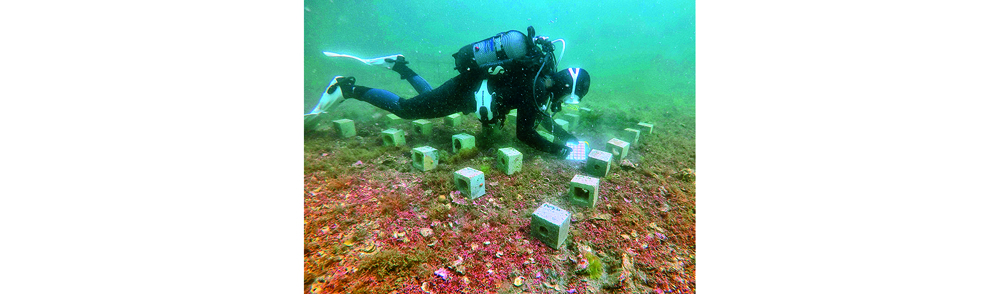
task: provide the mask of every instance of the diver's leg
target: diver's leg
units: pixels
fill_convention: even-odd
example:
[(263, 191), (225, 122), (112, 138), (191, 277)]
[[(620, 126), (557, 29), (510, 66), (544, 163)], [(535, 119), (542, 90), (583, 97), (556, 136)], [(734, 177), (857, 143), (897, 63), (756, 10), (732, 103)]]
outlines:
[(438, 88), (430, 90), (409, 99), (402, 99), (397, 95), (384, 89), (375, 89), (362, 86), (348, 85), (342, 85), (344, 96), (361, 100), (406, 119), (436, 118), (459, 112), (470, 112), (474, 107), (472, 97), (474, 82), (470, 77), (461, 75), (451, 79)]
[(443, 117), (457, 112), (470, 113), (474, 108), (474, 99), (472, 99), (475, 85), (474, 77), (470, 75), (459, 75), (447, 81), (439, 87), (421, 94), (413, 98), (402, 100), (399, 102), (402, 109), (401, 113), (396, 114), (402, 118), (414, 119), (417, 118), (434, 118)]
[(432, 88), (427, 81), (418, 75), (411, 69), (405, 64), (410, 63), (402, 56), (396, 57), (392, 70), (400, 74), (400, 78), (408, 81), (414, 88), (419, 94), (423, 94), (432, 90)]
[(423, 94), (428, 92), (432, 90), (432, 89), (428, 82), (418, 75), (413, 76), (406, 79), (414, 88), (419, 94)]
[(374, 89), (361, 86), (354, 86), (354, 93), (360, 94), (355, 99), (367, 102), (377, 107), (395, 114), (402, 111), (399, 101), (400, 101), (400, 97), (394, 93), (381, 89)]

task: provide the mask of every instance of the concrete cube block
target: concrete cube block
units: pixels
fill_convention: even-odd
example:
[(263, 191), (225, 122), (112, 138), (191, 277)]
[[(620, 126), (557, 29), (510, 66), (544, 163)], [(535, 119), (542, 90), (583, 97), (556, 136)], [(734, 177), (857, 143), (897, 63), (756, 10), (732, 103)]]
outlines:
[(386, 115), (383, 120), (387, 125), (391, 127), (403, 122), (403, 119), (394, 114), (389, 113), (391, 114)]
[(599, 191), (600, 179), (584, 175), (575, 175), (570, 184), (569, 192), (570, 202), (574, 204), (591, 208), (595, 207), (599, 198)]
[(610, 167), (610, 163), (612, 160), (613, 156), (611, 153), (599, 150), (594, 149), (589, 153), (585, 169), (588, 173), (594, 176), (601, 177), (606, 176), (609, 171)]
[(461, 124), (462, 120), (462, 117), (460, 113), (455, 113), (450, 115), (449, 115), (444, 118), (445, 124), (446, 125), (450, 127), (457, 127)]
[(577, 114), (570, 113), (564, 115), (563, 118), (564, 119), (569, 123), (567, 131), (568, 130), (574, 130), (578, 127), (580, 118), (581, 117)]
[(555, 124), (562, 128), (564, 130), (568, 131), (569, 129), (569, 122), (563, 119), (554, 119)]
[(422, 135), (430, 135), (432, 132), (432, 122), (429, 120), (423, 119), (419, 119), (412, 122), (413, 127), (415, 132)]
[(610, 150), (614, 157), (617, 162), (621, 162), (627, 155), (629, 149), (630, 143), (624, 141), (616, 138), (613, 138), (607, 142), (606, 149)]
[(543, 243), (554, 249), (558, 249), (566, 241), (570, 227), (570, 213), (565, 210), (548, 203), (544, 203), (533, 212), (530, 227), (531, 235), (538, 239)]
[(516, 124), (517, 120), (517, 113), (514, 111), (511, 112), (506, 115), (506, 120), (505, 124)]
[(642, 129), (647, 135), (652, 133), (654, 124), (650, 123), (645, 123), (641, 122), (637, 124), (641, 131)]
[(485, 194), (485, 181), (483, 172), (470, 167), (466, 167), (454, 173), (454, 181), (460, 192), (468, 197), (470, 200), (475, 199)]
[(626, 141), (633, 145), (637, 144), (638, 142), (641, 131), (636, 129), (628, 128), (626, 128), (625, 130), (624, 128)]
[(402, 146), (406, 144), (404, 133), (403, 131), (398, 129), (393, 128), (391, 129), (385, 130), (381, 132), (384, 145), (387, 146)]
[(507, 148), (502, 148), (498, 150), (497, 160), (500, 168), (505, 174), (510, 175), (516, 172), (521, 170), (522, 164), (523, 155), (518, 151), (515, 148), (509, 147)]
[(433, 169), (437, 166), (439, 162), (438, 150), (429, 146), (423, 146), (411, 150), (411, 154), (413, 162), (413, 166), (419, 170), (424, 171), (428, 171)]
[(344, 138), (352, 137), (356, 135), (356, 131), (354, 121), (349, 119), (341, 119), (333, 121), (333, 122), (337, 130), (339, 135)]
[(464, 133), (460, 133), (462, 134), (457, 134), (452, 136), (452, 141), (453, 153), (457, 153), (461, 150), (472, 149), (475, 145), (475, 137), (471, 135)]

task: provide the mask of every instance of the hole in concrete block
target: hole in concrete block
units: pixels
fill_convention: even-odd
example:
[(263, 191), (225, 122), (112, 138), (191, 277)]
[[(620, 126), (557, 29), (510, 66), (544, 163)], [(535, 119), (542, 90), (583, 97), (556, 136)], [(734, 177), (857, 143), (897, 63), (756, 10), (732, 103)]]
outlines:
[(507, 162), (506, 158), (502, 157), (500, 158), (501, 164), (501, 165), (505, 167), (507, 166)]
[(392, 142), (392, 136), (389, 134), (383, 134), (383, 139), (384, 145), (390, 145)]
[(548, 237), (549, 232), (548, 229), (543, 226), (539, 226), (539, 228), (538, 230), (541, 236), (542, 235), (544, 237)]
[(573, 192), (574, 190), (573, 196), (574, 194), (574, 197), (580, 200), (589, 200), (590, 196), (590, 191), (586, 189), (584, 189), (580, 187), (574, 187)]
[(470, 192), (470, 187), (468, 180), (463, 178), (459, 178), (458, 181), (458, 186), (460, 191)]
[(455, 150), (461, 150), (462, 148), (461, 141), (456, 139), (454, 141), (454, 146)]
[(593, 169), (596, 171), (600, 171), (601, 169), (599, 164), (594, 164)]

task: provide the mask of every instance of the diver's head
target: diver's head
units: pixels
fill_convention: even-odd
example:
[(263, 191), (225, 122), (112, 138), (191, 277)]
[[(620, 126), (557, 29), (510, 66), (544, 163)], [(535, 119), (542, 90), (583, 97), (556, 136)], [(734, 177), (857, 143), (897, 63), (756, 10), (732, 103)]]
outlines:
[(567, 68), (554, 74), (552, 78), (554, 82), (550, 89), (553, 95), (552, 108), (553, 112), (558, 112), (561, 108), (561, 103), (572, 104), (579, 104), (582, 99), (589, 91), (590, 81), (590, 77), (588, 72), (581, 68)]

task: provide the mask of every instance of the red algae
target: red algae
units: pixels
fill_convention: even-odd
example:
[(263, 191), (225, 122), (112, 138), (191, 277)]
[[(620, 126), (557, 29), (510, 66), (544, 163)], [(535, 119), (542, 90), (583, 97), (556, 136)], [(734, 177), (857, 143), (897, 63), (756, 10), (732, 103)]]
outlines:
[[(693, 293), (695, 289), (695, 189), (693, 151), (693, 134), (676, 127), (679, 118), (655, 120), (658, 132), (646, 135), (629, 153), (635, 168), (623, 169), (614, 163), (608, 176), (601, 179), (600, 198), (594, 209), (570, 205), (566, 196), (569, 180), (582, 173), (582, 163), (560, 160), (531, 149), (513, 139), (509, 129), (503, 136), (525, 155), (521, 172), (508, 176), (494, 169), (486, 172), (486, 195), (471, 201), (456, 191), (450, 173), (465, 166), (477, 168), (494, 164), (493, 151), (496, 147), (482, 146), (479, 153), (443, 160), (436, 170), (420, 172), (410, 166), (408, 148), (382, 147), (378, 132), (360, 124), (359, 137), (333, 140), (325, 134), (313, 133), (306, 137), (306, 172), (304, 176), (304, 293)], [(546, 201), (572, 213), (570, 234), (563, 246), (554, 250), (532, 237), (529, 228), (532, 211)], [(407, 139), (412, 147), (430, 145), (448, 155), (449, 137), (441, 134)], [(603, 265), (603, 274), (599, 277), (577, 272), (585, 249)], [(596, 142), (608, 140), (599, 130), (577, 130), (576, 136)], [(590, 122), (598, 128), (628, 128), (599, 121)], [(475, 120), (465, 120), (463, 127), (474, 126)]]

